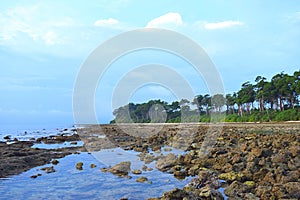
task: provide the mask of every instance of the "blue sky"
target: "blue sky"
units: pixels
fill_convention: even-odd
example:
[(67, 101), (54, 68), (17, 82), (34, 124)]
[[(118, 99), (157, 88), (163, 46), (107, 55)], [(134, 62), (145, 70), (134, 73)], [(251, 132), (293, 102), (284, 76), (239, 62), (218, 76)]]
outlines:
[[(72, 95), (74, 83), (81, 65), (91, 52), (104, 41), (120, 33), (138, 28), (151, 27), (172, 29), (189, 37), (201, 45), (206, 51), (217, 67), (221, 75), (227, 92), (237, 91), (242, 83), (248, 81), (253, 81), (258, 74), (270, 78), (276, 73), (283, 71), (290, 73), (300, 69), (300, 2), (291, 0), (247, 1), (232, 0), (226, 1), (185, 1), (177, 0), (153, 1), (137, 0), (59, 1), (41, 0), (23, 0), (1, 2), (0, 7), (0, 72), (0, 126), (39, 126), (73, 124), (72, 109)], [(186, 73), (185, 64), (178, 59), (163, 53), (147, 52), (142, 55), (138, 53), (124, 58), (114, 64), (116, 68), (120, 66), (129, 66), (151, 62), (151, 58), (157, 62), (163, 60), (169, 65), (174, 65), (183, 76), (188, 79), (197, 93), (207, 93), (202, 79), (192, 74)], [(107, 73), (103, 80), (104, 84), (108, 85), (104, 91), (97, 91), (95, 107), (99, 110), (98, 117), (100, 122), (105, 123), (112, 119), (111, 110), (104, 102), (111, 100), (107, 97), (103, 98), (101, 94), (109, 94), (120, 73), (112, 67), (112, 71)], [(134, 94), (133, 100), (141, 101), (157, 97), (168, 100), (175, 97), (164, 89), (152, 86), (148, 86)]]

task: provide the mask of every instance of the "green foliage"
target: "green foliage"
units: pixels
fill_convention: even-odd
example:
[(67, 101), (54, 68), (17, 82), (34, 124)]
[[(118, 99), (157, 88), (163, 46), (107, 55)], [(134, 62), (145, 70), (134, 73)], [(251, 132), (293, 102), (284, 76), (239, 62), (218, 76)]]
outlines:
[[(138, 104), (131, 103), (116, 109), (113, 113), (116, 118), (109, 123), (147, 123), (151, 122), (156, 123), (167, 122), (167, 123), (190, 122), (219, 122), (223, 121), (230, 122), (259, 122), (282, 121), (293, 121), (300, 120), (300, 109), (299, 105), (300, 89), (300, 70), (289, 75), (282, 72), (273, 76), (270, 82), (264, 76), (257, 76), (255, 80), (256, 84), (252, 84), (248, 81), (243, 83), (240, 90), (231, 94), (226, 94), (226, 97), (220, 94), (216, 94), (212, 96), (208, 94), (202, 95), (198, 95), (191, 101), (184, 99), (170, 103), (159, 100), (151, 100), (146, 103)], [(220, 114), (223, 113), (226, 106), (226, 116), (224, 120)]]

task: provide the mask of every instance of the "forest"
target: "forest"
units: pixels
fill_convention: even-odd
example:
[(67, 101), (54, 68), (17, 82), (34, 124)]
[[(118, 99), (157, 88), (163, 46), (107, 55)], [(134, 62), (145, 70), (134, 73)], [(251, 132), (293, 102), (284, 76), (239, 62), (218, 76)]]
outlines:
[(207, 94), (202, 94), (195, 96), (193, 100), (184, 99), (170, 103), (159, 100), (151, 100), (145, 103), (136, 104), (130, 103), (114, 110), (113, 114), (116, 118), (110, 123), (151, 123), (159, 123), (164, 122), (168, 123), (185, 122), (210, 122), (212, 113), (223, 113), (224, 117), (220, 120), (227, 122), (258, 122), (295, 121), (300, 120), (300, 106), (299, 102), (300, 92), (300, 70), (290, 75), (286, 73), (282, 72), (275, 75), (268, 81), (264, 76), (257, 76), (252, 83), (248, 81), (242, 84), (240, 89), (236, 92), (224, 95), (220, 94), (211, 95)]

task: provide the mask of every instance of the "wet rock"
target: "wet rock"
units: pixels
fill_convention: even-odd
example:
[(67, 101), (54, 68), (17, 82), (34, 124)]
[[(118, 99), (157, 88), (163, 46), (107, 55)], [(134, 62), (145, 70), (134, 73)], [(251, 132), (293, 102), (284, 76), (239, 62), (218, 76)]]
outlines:
[(167, 154), (169, 155), (160, 158), (156, 163), (156, 168), (161, 171), (166, 171), (168, 170), (176, 164), (176, 156), (173, 154)]
[(149, 164), (154, 161), (159, 159), (160, 157), (161, 156), (157, 156), (157, 157), (151, 154), (145, 153), (145, 152), (138, 155), (139, 156), (141, 161), (144, 161), (145, 164)]
[(133, 175), (134, 174), (138, 174), (137, 175), (142, 173), (142, 171), (140, 170), (134, 169), (136, 170), (132, 170)]
[(54, 165), (56, 165), (60, 162), (58, 160), (54, 159), (54, 161), (53, 159), (51, 163)]
[(73, 141), (69, 143), (72, 145), (77, 145), (77, 141)]
[(90, 163), (90, 168), (96, 168), (97, 166), (97, 165), (92, 163), (91, 165)]
[(138, 178), (137, 177), (136, 182), (138, 182), (143, 183), (149, 180), (145, 177), (143, 176), (142, 176)]
[(125, 161), (127, 162), (122, 162), (112, 167), (107, 169), (103, 168), (102, 171), (107, 172), (109, 172), (115, 175), (122, 177), (126, 177), (130, 171), (131, 163), (130, 161)]
[(49, 167), (45, 167), (40, 169), (44, 171), (47, 173), (52, 173), (56, 172), (56, 171), (53, 166)]
[(184, 179), (186, 176), (186, 172), (182, 171), (175, 171), (174, 173), (174, 177), (180, 180)]
[(164, 200), (181, 200), (185, 199), (189, 200), (196, 199), (198, 198), (194, 195), (183, 190), (181, 190), (177, 188), (176, 188), (171, 191), (167, 192), (163, 194), (161, 199)]
[(83, 163), (82, 162), (78, 162), (77, 164), (76, 162), (76, 169), (79, 170), (83, 170)]
[(145, 165), (143, 165), (142, 168), (143, 171), (147, 171), (147, 168), (149, 168)]
[(5, 136), (4, 135), (3, 139), (8, 140), (10, 140), (11, 136), (9, 135)]

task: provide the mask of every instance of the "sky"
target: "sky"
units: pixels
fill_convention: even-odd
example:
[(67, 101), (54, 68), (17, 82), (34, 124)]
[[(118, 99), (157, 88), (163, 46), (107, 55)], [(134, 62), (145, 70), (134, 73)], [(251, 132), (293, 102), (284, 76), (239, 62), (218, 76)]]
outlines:
[[(284, 1), (276, 0), (259, 1), (223, 0), (202, 1), (196, 0), (185, 1), (177, 0), (152, 1), (140, 0), (92, 0), (88, 1), (76, 0), (72, 1), (64, 0), (23, 0), (15, 1), (0, 2), (0, 95), (0, 127), (20, 127), (69, 125), (74, 123), (72, 106), (74, 86), (78, 74), (82, 65), (92, 52), (100, 45), (109, 39), (122, 33), (140, 28), (162, 28), (175, 31), (188, 37), (199, 44), (206, 52), (213, 62), (221, 75), (226, 92), (231, 93), (239, 90), (241, 84), (247, 81), (253, 82), (257, 75), (262, 75), (269, 79), (274, 75), (281, 72), (292, 73), (300, 68), (300, 2), (291, 0)], [(159, 51), (145, 50), (126, 55), (115, 61), (107, 71), (99, 83), (95, 98), (95, 106), (99, 123), (107, 123), (113, 118), (111, 104), (111, 97), (114, 88), (122, 77), (135, 66), (151, 63), (161, 63), (171, 66), (189, 82), (196, 94), (207, 93), (207, 89), (203, 80), (191, 70), (186, 70), (191, 66), (177, 57), (168, 53)], [(165, 87), (154, 85), (148, 85), (133, 92), (131, 101), (142, 102), (154, 98), (160, 98), (167, 101), (173, 101), (177, 97)]]

